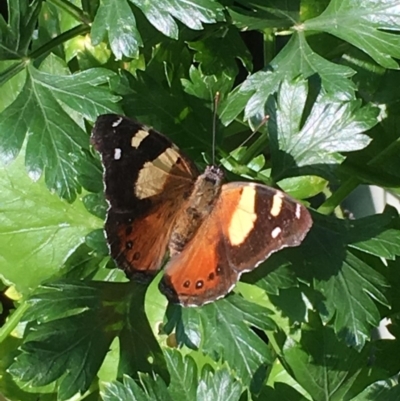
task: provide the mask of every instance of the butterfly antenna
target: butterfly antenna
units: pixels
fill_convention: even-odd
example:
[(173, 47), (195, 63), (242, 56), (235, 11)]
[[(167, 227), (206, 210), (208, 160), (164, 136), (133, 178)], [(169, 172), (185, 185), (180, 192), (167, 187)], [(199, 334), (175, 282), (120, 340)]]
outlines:
[(251, 135), (242, 142), (237, 148), (243, 147), (258, 131), (268, 120), (269, 119), (269, 115), (265, 115), (263, 119), (257, 127), (252, 131)]
[(217, 111), (220, 98), (220, 92), (217, 91), (214, 98), (213, 109), (213, 117), (212, 134), (213, 138), (212, 139), (212, 165), (215, 165), (215, 161), (216, 143), (216, 131), (217, 115)]

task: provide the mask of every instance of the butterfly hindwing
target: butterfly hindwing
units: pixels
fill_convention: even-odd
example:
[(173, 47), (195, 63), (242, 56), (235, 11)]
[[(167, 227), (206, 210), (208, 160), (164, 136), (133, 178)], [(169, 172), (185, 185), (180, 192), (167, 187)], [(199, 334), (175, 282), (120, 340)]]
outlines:
[(188, 306), (201, 305), (219, 298), (230, 291), (243, 272), (252, 270), (272, 253), (285, 247), (299, 245), (312, 225), (311, 217), (306, 208), (285, 194), (272, 188), (263, 185), (236, 182), (224, 185), (213, 211), (200, 226), (196, 235), (179, 255), (173, 257), (167, 265), (160, 287), (170, 300)]
[(129, 276), (139, 273), (154, 274), (160, 267), (168, 245), (173, 223), (185, 199), (191, 192), (198, 171), (194, 164), (166, 137), (154, 130), (126, 117), (109, 114), (100, 116), (97, 120), (92, 133), (92, 143), (101, 154), (104, 167), (105, 194), (110, 206), (105, 227), (108, 242), (111, 250), (111, 254), (119, 266), (124, 269)]

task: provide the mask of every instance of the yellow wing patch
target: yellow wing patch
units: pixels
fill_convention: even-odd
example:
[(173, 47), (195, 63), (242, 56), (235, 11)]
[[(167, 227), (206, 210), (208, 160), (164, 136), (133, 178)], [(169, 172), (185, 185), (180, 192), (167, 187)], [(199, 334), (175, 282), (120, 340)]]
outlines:
[(243, 188), (240, 200), (232, 216), (228, 229), (229, 242), (234, 246), (238, 246), (244, 242), (254, 227), (257, 216), (255, 212), (255, 203), (256, 191), (253, 185), (249, 184)]
[(146, 162), (140, 171), (135, 186), (135, 194), (139, 199), (143, 199), (158, 195), (163, 191), (166, 182), (169, 176), (170, 171), (173, 169), (179, 157), (179, 153), (172, 148), (168, 148), (153, 161)]
[(140, 130), (132, 137), (131, 142), (131, 146), (136, 149), (138, 148), (143, 140), (144, 139), (149, 135), (149, 132), (144, 130)]

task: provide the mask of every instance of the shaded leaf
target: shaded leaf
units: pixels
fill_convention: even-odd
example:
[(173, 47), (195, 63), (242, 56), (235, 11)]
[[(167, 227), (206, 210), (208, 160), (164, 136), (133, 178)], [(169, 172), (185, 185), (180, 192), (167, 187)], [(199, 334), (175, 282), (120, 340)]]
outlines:
[(210, 102), (210, 101), (217, 92), (224, 94), (230, 91), (234, 82), (231, 78), (224, 74), (218, 76), (216, 75), (204, 75), (200, 68), (197, 68), (192, 65), (190, 68), (189, 73), (190, 80), (182, 78), (181, 81), (184, 88), (187, 93)]
[(393, 379), (381, 380), (376, 382), (369, 386), (361, 393), (351, 400), (354, 401), (396, 401), (400, 399), (400, 387), (397, 377)]
[(313, 215), (314, 225), (304, 242), (301, 250), (294, 250), (293, 255), (300, 251), (304, 253), (298, 255), (297, 260), (303, 260), (310, 275), (308, 279), (314, 281), (314, 287), (323, 296), (316, 304), (324, 322), (329, 322), (332, 318), (335, 331), (349, 345), (353, 346), (357, 349), (361, 349), (370, 336), (370, 330), (379, 324), (380, 314), (375, 301), (383, 305), (388, 305), (387, 294), (387, 283), (384, 277), (375, 269), (374, 262), (379, 262), (379, 259), (374, 258), (368, 263), (346, 248), (345, 239), (345, 228), (341, 220), (324, 218)]
[[(268, 316), (269, 311), (265, 308), (249, 302), (236, 295), (198, 308), (176, 308), (176, 334), (178, 343), (184, 343), (192, 347), (199, 347), (205, 353), (209, 355), (215, 360), (227, 361), (229, 366), (234, 369), (245, 385), (250, 385), (255, 373), (272, 361), (268, 346), (254, 332), (249, 326), (254, 326), (262, 330), (271, 330), (275, 326), (273, 322)], [(256, 386), (261, 384), (257, 382)]]
[(211, 149), (212, 137), (212, 133), (209, 127), (212, 120), (212, 113), (210, 109), (204, 106), (204, 102), (184, 94), (181, 89), (171, 88), (166, 88), (159, 83), (145, 72), (144, 73), (138, 72), (136, 77), (128, 76), (129, 93), (124, 98), (124, 108), (128, 114), (142, 122), (153, 126), (159, 131), (166, 135), (178, 145), (181, 149), (186, 150), (189, 156), (193, 156), (194, 160), (202, 159), (199, 150)]
[(255, 29), (262, 30), (266, 28), (288, 28), (292, 26), (294, 22), (299, 19), (300, 3), (296, 1), (284, 2), (277, 0), (271, 0), (267, 1), (263, 0), (252, 0), (251, 2), (244, 0), (238, 0), (229, 6), (229, 13), (232, 19), (233, 23), (243, 30), (253, 30)]
[(399, 222), (398, 214), (393, 208), (387, 207), (383, 214), (379, 214), (351, 221), (349, 225), (349, 230), (347, 234), (347, 240), (350, 247), (376, 256), (391, 260), (400, 255), (400, 230), (394, 226)]
[(27, 53), (37, 21), (41, 6), (41, 0), (36, 0), (29, 2), (25, 0), (14, 0), (12, 1), (8, 1), (8, 10), (9, 18), (8, 25), (1, 14), (0, 17), (0, 59), (4, 60), (19, 59), (27, 54)]
[(343, 400), (343, 397), (351, 386), (356, 378), (359, 372), (364, 365), (367, 357), (367, 352), (359, 353), (355, 350), (347, 346), (337, 338), (332, 328), (324, 326), (321, 324), (313, 325), (317, 327), (306, 327), (302, 332), (300, 343), (295, 342), (291, 339), (286, 340), (283, 350), (283, 361), (287, 366), (296, 380), (311, 396), (313, 400), (318, 401), (330, 400), (335, 401)]
[(196, 51), (194, 61), (200, 63), (201, 68), (205, 75), (220, 75), (223, 73), (234, 78), (238, 72), (237, 59), (241, 61), (243, 65), (247, 70), (251, 70), (252, 66), (251, 55), (240, 36), (239, 31), (232, 27), (228, 29), (224, 27), (215, 34), (197, 42), (189, 42), (189, 47)]
[(230, 123), (245, 107), (245, 118), (249, 119), (253, 116), (266, 114), (266, 103), (270, 95), (277, 91), (281, 82), (301, 78), (306, 79), (317, 73), (321, 79), (321, 85), (324, 93), (337, 100), (351, 100), (355, 98), (355, 85), (349, 78), (356, 73), (351, 68), (333, 63), (315, 53), (308, 44), (303, 32), (296, 32), (292, 37), (289, 42), (271, 62), (268, 68), (250, 75), (238, 89), (230, 94), (221, 111), (221, 118), (224, 124)]
[(165, 368), (165, 364), (160, 348), (153, 335), (143, 309), (145, 287), (132, 283), (106, 283), (98, 282), (88, 283), (71, 281), (50, 284), (42, 288), (29, 302), (34, 305), (26, 314), (24, 319), (33, 322), (29, 324), (30, 329), (21, 348), (22, 352), (10, 368), (10, 372), (20, 380), (36, 386), (42, 386), (59, 379), (59, 399), (68, 399), (78, 392), (85, 392), (93, 382), (113, 339), (118, 336), (120, 340), (120, 353), (119, 369), (137, 375), (138, 370), (150, 372), (155, 371), (168, 378)]
[(271, 401), (307, 401), (308, 399), (301, 394), (293, 387), (288, 384), (280, 382), (276, 382), (273, 388), (268, 386), (263, 387), (262, 391), (255, 400), (258, 401), (262, 401), (266, 400)]

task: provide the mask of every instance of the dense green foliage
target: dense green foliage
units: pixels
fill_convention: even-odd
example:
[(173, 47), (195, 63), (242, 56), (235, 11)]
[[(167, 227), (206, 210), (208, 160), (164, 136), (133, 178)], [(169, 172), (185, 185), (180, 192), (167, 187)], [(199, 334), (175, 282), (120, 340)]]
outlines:
[[(0, 344), (0, 392), (11, 400), (79, 400), (241, 400), (388, 401), (400, 399), (399, 372), (400, 219), (395, 209), (387, 207), (383, 213), (355, 220), (346, 218), (341, 207), (343, 200), (360, 184), (374, 184), (395, 193), (400, 186), (400, 71), (400, 0), (306, 0), (302, 1), (254, 0), (9, 0), (0, 24), (0, 275), (2, 282)], [(157, 288), (157, 279), (147, 287), (127, 280), (110, 259), (102, 230), (107, 205), (104, 200), (101, 163), (90, 145), (90, 130), (99, 114), (120, 112), (153, 126), (171, 138), (203, 168), (211, 158), (213, 97), (219, 92), (216, 157), (226, 170), (228, 179), (254, 180), (279, 187), (311, 206), (314, 225), (301, 247), (278, 252), (253, 272), (243, 276), (232, 295), (200, 308), (183, 308), (169, 304)], [(393, 339), (372, 339), (371, 332), (384, 317), (390, 317)], [(269, 119), (244, 147), (240, 145), (267, 115)]]

